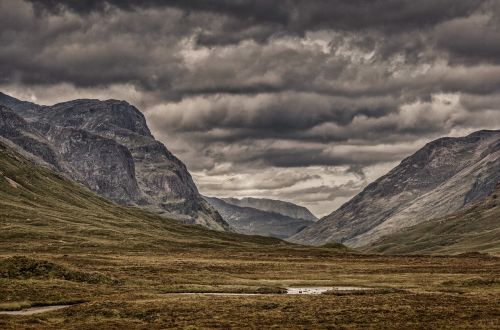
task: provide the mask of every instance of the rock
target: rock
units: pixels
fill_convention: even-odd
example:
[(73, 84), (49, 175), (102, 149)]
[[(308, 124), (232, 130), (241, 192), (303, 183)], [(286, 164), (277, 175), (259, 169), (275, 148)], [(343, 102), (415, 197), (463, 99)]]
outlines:
[(4, 106), (0, 105), (0, 136), (12, 142), (24, 151), (32, 154), (57, 169), (62, 170), (62, 167), (55, 151), (52, 147), (47, 139), (37, 131), (28, 123), (11, 109)]

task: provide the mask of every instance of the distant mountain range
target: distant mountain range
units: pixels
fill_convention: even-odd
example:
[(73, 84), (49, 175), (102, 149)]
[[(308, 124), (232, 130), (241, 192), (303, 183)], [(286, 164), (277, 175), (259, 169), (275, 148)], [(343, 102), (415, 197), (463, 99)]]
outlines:
[(313, 224), (317, 219), (308, 209), (292, 203), (276, 200), (268, 199), (246, 198), (241, 199), (231, 198), (226, 198), (204, 197), (208, 202), (220, 213), (222, 217), (236, 232), (249, 235), (258, 235), (282, 238), (286, 238)]
[(101, 196), (123, 205), (136, 205), (188, 224), (199, 224), (214, 230), (229, 230), (229, 226), (221, 217), (200, 195), (185, 165), (151, 134), (143, 115), (138, 109), (123, 101), (111, 100), (104, 101), (84, 99), (65, 102), (50, 106), (42, 106), (18, 100), (0, 92), (0, 136), (10, 141), (22, 149), (50, 165), (53, 169), (84, 185)]
[(246, 197), (244, 198), (220, 198), (227, 203), (241, 207), (247, 207), (252, 208), (263, 211), (275, 213), (295, 219), (299, 219), (316, 222), (319, 219), (309, 211), (306, 207), (300, 206), (296, 204), (279, 200), (263, 198), (258, 198)]
[[(293, 236), (289, 240), (297, 243), (319, 245), (331, 242), (340, 242), (352, 247), (370, 246), (385, 236), (384, 245), (389, 246), (390, 236), (401, 241), (402, 237), (413, 237), (411, 236), (397, 235), (405, 229), (436, 218), (441, 218), (465, 208), (489, 195), (495, 188), (500, 179), (500, 131), (478, 131), (465, 137), (451, 138), (441, 138), (429, 143), (385, 175), (369, 185), (360, 193), (331, 214)], [(423, 224), (415, 229), (423, 235), (422, 227), (432, 231), (433, 227), (427, 227)], [(494, 219), (496, 227), (500, 227), (500, 219)], [(497, 237), (496, 244), (500, 244)]]

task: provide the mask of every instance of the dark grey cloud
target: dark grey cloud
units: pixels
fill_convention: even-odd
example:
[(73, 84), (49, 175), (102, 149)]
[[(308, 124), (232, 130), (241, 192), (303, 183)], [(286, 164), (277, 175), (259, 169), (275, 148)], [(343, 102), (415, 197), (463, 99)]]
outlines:
[(50, 0), (29, 0), (39, 10), (47, 10), (53, 13), (60, 13), (66, 10), (72, 11), (81, 14), (88, 14), (92, 12), (100, 12), (112, 9), (113, 7), (124, 10), (133, 11), (140, 9), (172, 7), (182, 9), (188, 12), (195, 11), (203, 11), (254, 19), (258, 21), (286, 22), (288, 18), (287, 11), (288, 4), (286, 2), (278, 3), (263, 0), (247, 1), (215, 0), (216, 1), (193, 0), (108, 0), (102, 1), (96, 0), (84, 1), (72, 0), (68, 1)]
[[(430, 45), (436, 43), (453, 54), (463, 53), (463, 46), (473, 42), (483, 45), (475, 35), (482, 32), (466, 26), (463, 30), (453, 28), (453, 24), (484, 14), (478, 10), (486, 1), (327, 1), (92, 1), (32, 1), (35, 7), (50, 10), (45, 15), (33, 16), (15, 1), (5, 0), (6, 7), (1, 16), (2, 33), (0, 40), (4, 46), (0, 54), (0, 73), (5, 83), (15, 79), (30, 84), (50, 84), (65, 82), (85, 87), (129, 82), (140, 89), (155, 92), (163, 99), (176, 99), (197, 95), (236, 94), (248, 95), (287, 91), (310, 92), (354, 97), (390, 95), (425, 98), (437, 90), (443, 92), (460, 90), (465, 84), (456, 77), (439, 76), (395, 78), (393, 68), (386, 65), (403, 54), (402, 64), (417, 66), (436, 59), (437, 54)], [(267, 36), (296, 38), (293, 26), (299, 26), (302, 32), (330, 29), (335, 36), (327, 40), (329, 52), (270, 41)], [(209, 55), (192, 67), (187, 66), (181, 52), (188, 37), (195, 41), (192, 52), (200, 49), (196, 42), (208, 43), (219, 35), (223, 45), (234, 44), (239, 46), (227, 50), (224, 46), (212, 48)], [(466, 86), (471, 92), (491, 91), (498, 88), (498, 80), (490, 84), (469, 82)], [(372, 53), (371, 58), (359, 63), (352, 61), (352, 53), (359, 55)], [(496, 57), (496, 46), (483, 46), (487, 58)], [(496, 30), (494, 25), (483, 36), (493, 41)], [(448, 39), (447, 34), (457, 32), (465, 37)], [(264, 46), (247, 40), (268, 40)], [(467, 51), (472, 52), (479, 47), (470, 46)], [(481, 49), (474, 54), (481, 58)]]
[[(214, 99), (207, 99), (203, 98), (192, 101), (190, 106), (188, 101), (151, 114), (151, 118), (157, 118), (158, 122), (166, 126), (156, 126), (160, 129), (197, 132), (202, 131), (209, 131), (215, 128), (232, 129), (241, 129), (244, 137), (247, 132), (262, 137), (268, 135), (273, 138), (287, 136), (282, 134), (290, 133), (299, 134), (322, 123), (333, 122), (343, 125), (350, 124), (355, 116), (364, 116), (374, 118), (382, 117), (397, 110), (398, 102), (390, 97), (362, 97), (355, 99), (340, 97), (326, 97), (315, 94), (304, 94), (296, 92), (283, 94), (275, 93), (243, 98), (227, 97), (218, 97)], [(163, 116), (169, 116), (169, 121), (160, 122)]]
[(120, 0), (92, 1), (30, 0), (38, 8), (58, 12), (66, 9), (79, 13), (87, 14), (94, 11), (103, 11), (112, 7), (127, 10), (136, 10), (140, 8), (163, 7), (174, 7), (182, 9), (188, 12), (197, 11), (205, 11), (225, 15), (233, 16), (256, 22), (273, 22), (298, 28), (309, 29), (327, 28), (338, 29), (358, 29), (378, 27), (385, 29), (404, 26), (412, 28), (434, 24), (443, 20), (468, 15), (485, 1), (476, 0), (466, 1), (444, 0), (437, 1), (431, 0), (422, 0), (417, 2), (409, 0), (387, 0), (383, 1), (361, 0), (287, 0), (279, 1), (257, 0), (215, 0), (211, 1), (199, 0)]
[[(287, 198), (294, 200), (303, 200), (309, 202), (328, 201), (332, 201), (338, 198), (345, 198), (351, 196), (362, 188), (367, 183), (363, 182), (357, 182), (350, 180), (344, 184), (336, 185), (323, 185), (293, 190), (282, 194)], [(308, 199), (307, 196), (314, 196), (310, 199)]]
[[(0, 51), (0, 71), (3, 82), (18, 81), (29, 85), (42, 84), (70, 83), (80, 87), (106, 86), (117, 83), (130, 83), (143, 90), (170, 89), (173, 78), (182, 74), (185, 69), (177, 53), (171, 50), (165, 51), (166, 47), (175, 46), (182, 35), (181, 28), (176, 25), (176, 21), (182, 20), (182, 15), (174, 12), (156, 13), (122, 13), (104, 17), (100, 15), (89, 17), (82, 17), (72, 14), (36, 17), (28, 5), (19, 2), (6, 0), (1, 2), (0, 21), (1, 32), (0, 42), (4, 45)], [(175, 22), (159, 25), (166, 18), (170, 18)], [(137, 19), (136, 24), (129, 24), (133, 19)], [(11, 25), (10, 21), (18, 22)]]
[[(358, 174), (362, 167), (376, 164), (382, 162), (398, 161), (405, 152), (399, 149), (395, 149), (380, 147), (370, 147), (348, 146), (344, 147), (339, 150), (323, 146), (302, 146), (293, 144), (289, 147), (282, 148), (272, 147), (264, 149), (257, 148), (251, 153), (234, 155), (236, 156), (228, 159), (236, 163), (260, 163), (266, 166), (283, 167), (288, 168), (292, 167), (325, 166), (347, 166), (352, 170), (352, 164), (358, 165)], [(296, 152), (300, 149), (300, 153)]]
[(480, 61), (496, 63), (500, 62), (500, 44), (498, 41), (500, 37), (500, 17), (496, 16), (500, 13), (500, 9), (495, 15), (477, 15), (464, 18), (456, 19), (442, 23), (436, 30), (435, 35), (438, 47), (448, 51), (452, 56), (452, 60), (459, 63), (464, 62), (471, 64)]

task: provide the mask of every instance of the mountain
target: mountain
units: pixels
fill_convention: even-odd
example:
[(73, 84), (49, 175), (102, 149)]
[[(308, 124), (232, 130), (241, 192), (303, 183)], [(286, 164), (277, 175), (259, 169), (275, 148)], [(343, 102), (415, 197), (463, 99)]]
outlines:
[(362, 249), (366, 252), (372, 252), (390, 254), (455, 254), (471, 252), (478, 252), (496, 254), (500, 254), (500, 183), (488, 197), (474, 203), (465, 209), (444, 217), (424, 222), (404, 230), (383, 237)]
[(429, 143), (410, 157), (406, 158), (396, 167), (388, 173), (366, 187), (363, 191), (329, 215), (323, 218), (316, 223), (290, 238), (292, 242), (316, 245), (332, 242), (340, 242), (352, 247), (359, 247), (370, 244), (383, 236), (394, 233), (418, 223), (450, 214), (488, 195), (500, 180), (500, 131), (478, 131), (465, 137), (453, 138), (442, 138)]
[(29, 153), (21, 150), (9, 141), (0, 141), (0, 249), (14, 253), (41, 253), (45, 252), (62, 253), (73, 251), (80, 253), (120, 253), (125, 250), (146, 253), (153, 251), (179, 251), (192, 249), (254, 247), (291, 247), (291, 245), (275, 238), (253, 237), (231, 233), (208, 230), (199, 226), (188, 226), (176, 221), (137, 207), (117, 205), (99, 196), (85, 187), (52, 170), (48, 166), (37, 164), (37, 160)]
[(61, 103), (51, 106), (41, 106), (18, 100), (4, 94), (0, 94), (0, 126), (0, 135), (16, 144), (24, 150), (42, 159), (55, 169), (87, 187), (101, 196), (123, 205), (137, 205), (171, 218), (175, 218), (189, 224), (199, 224), (214, 230), (228, 230), (229, 226), (220, 216), (200, 195), (185, 165), (178, 159), (161, 143), (153, 137), (141, 112), (126, 102), (114, 100), (77, 100)]
[[(313, 224), (314, 221), (287, 216), (276, 212), (266, 211), (257, 208), (240, 206), (230, 203), (233, 201), (242, 201), (235, 199), (221, 199), (213, 197), (204, 197), (221, 215), (224, 220), (237, 232), (242, 234), (268, 236), (280, 238), (286, 238)], [(282, 206), (281, 210), (294, 214), (306, 215), (309, 214), (314, 217), (308, 210), (304, 211), (302, 207), (289, 203), (279, 201), (269, 200), (269, 203), (262, 203), (258, 200), (262, 204), (257, 204), (263, 206), (269, 205), (275, 203)]]
[(292, 218), (297, 219), (301, 219), (309, 221), (318, 221), (317, 217), (312, 214), (307, 208), (288, 202), (278, 200), (259, 198), (255, 198), (248, 197), (239, 199), (235, 198), (220, 198), (227, 203), (241, 207), (248, 207), (259, 210), (267, 212), (271, 212), (276, 213)]

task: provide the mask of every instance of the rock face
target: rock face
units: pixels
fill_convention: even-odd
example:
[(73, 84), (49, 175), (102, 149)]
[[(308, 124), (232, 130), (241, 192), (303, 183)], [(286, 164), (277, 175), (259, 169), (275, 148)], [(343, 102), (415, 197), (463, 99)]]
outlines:
[(358, 247), (367, 245), (384, 236), (425, 221), (452, 213), (489, 194), (500, 179), (500, 131), (479, 131), (465, 137), (455, 138), (441, 138), (426, 145), (388, 173), (366, 187), (363, 191), (337, 210), (291, 238), (290, 241), (305, 244), (320, 245), (329, 242), (340, 242), (352, 247)]
[(140, 206), (190, 224), (199, 224), (214, 230), (228, 230), (229, 226), (220, 216), (200, 195), (185, 165), (178, 159), (161, 143), (153, 137), (141, 112), (126, 102), (114, 100), (101, 101), (97, 100), (76, 100), (49, 106), (41, 106), (21, 101), (0, 93), (0, 104), (6, 105), (0, 108), (0, 135), (16, 144), (24, 150), (41, 158), (58, 170), (102, 196), (120, 204)]
[[(237, 203), (243, 201), (238, 199), (221, 199), (213, 197), (204, 197), (221, 215), (224, 220), (237, 232), (242, 234), (267, 236), (281, 238), (286, 238), (313, 224), (315, 221), (288, 216), (278, 213), (246, 206), (240, 206), (231, 202)], [(299, 210), (303, 208), (300, 212), (295, 212), (298, 214), (310, 214), (310, 217), (317, 219), (306, 209), (294, 204), (280, 201), (268, 200), (271, 203), (276, 203), (277, 205), (288, 206), (289, 214), (291, 209)], [(261, 202), (260, 206), (270, 205)]]
[(22, 118), (9, 108), (0, 105), (0, 136), (5, 139), (8, 140), (21, 149), (37, 157), (42, 161), (54, 167), (55, 169), (62, 170), (61, 164), (57, 154), (50, 144), (48, 140), (44, 137)]
[(301, 219), (309, 221), (318, 221), (317, 217), (312, 214), (307, 208), (288, 202), (278, 200), (259, 198), (255, 198), (247, 197), (239, 199), (235, 198), (222, 198), (222, 200), (230, 204), (235, 205), (241, 207), (248, 207), (268, 212), (276, 213), (292, 218), (297, 219)]

